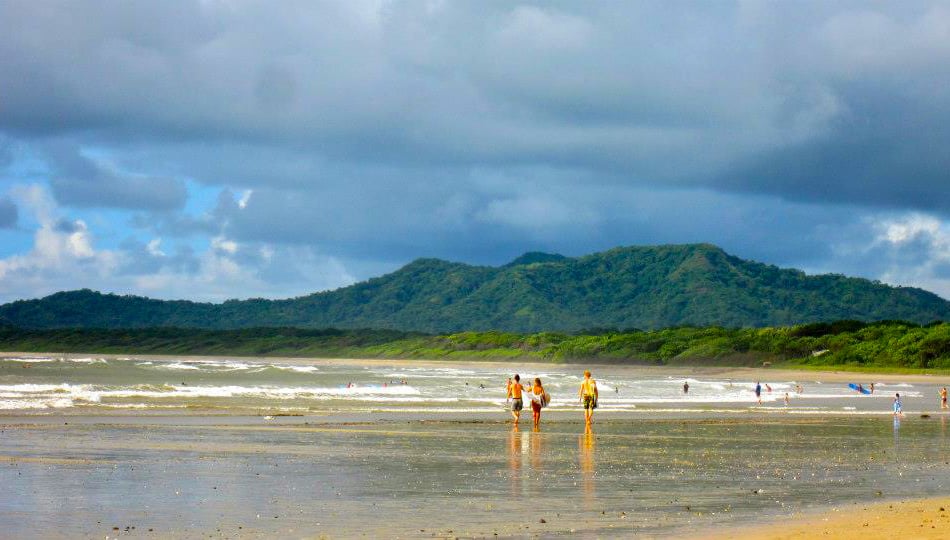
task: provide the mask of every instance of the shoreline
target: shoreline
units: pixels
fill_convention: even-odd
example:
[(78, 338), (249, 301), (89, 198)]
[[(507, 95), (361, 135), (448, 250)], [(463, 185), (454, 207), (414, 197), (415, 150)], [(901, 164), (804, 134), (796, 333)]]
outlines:
[[(109, 360), (147, 360), (196, 362), (235, 359), (245, 360), (257, 359), (275, 363), (338, 366), (366, 365), (377, 366), (405, 366), (434, 367), (474, 365), (492, 367), (510, 367), (543, 369), (552, 367), (600, 370), (627, 370), (669, 376), (702, 375), (733, 379), (765, 379), (764, 374), (768, 374), (768, 379), (809, 380), (819, 382), (841, 382), (866, 381), (869, 377), (896, 382), (950, 384), (950, 373), (892, 373), (887, 371), (859, 370), (851, 371), (843, 369), (781, 366), (772, 367), (653, 365), (590, 362), (564, 363), (513, 360), (451, 359), (354, 358), (263, 356), (213, 355), (133, 354), (103, 353), (64, 353), (72, 357), (92, 356)], [(40, 352), (0, 351), (0, 358), (63, 357), (63, 352)]]

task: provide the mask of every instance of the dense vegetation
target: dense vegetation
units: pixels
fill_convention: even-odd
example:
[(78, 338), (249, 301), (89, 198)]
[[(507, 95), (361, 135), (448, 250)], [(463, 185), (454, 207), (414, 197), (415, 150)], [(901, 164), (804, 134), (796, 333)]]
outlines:
[(512, 332), (571, 331), (599, 327), (656, 329), (682, 325), (738, 327), (777, 326), (842, 319), (873, 320), (898, 319), (921, 323), (950, 319), (950, 302), (916, 288), (897, 288), (866, 280), (835, 275), (806, 276), (803, 272), (743, 260), (729, 255), (711, 244), (619, 248), (575, 259), (531, 252), (502, 267), (482, 267), (422, 258), (395, 272), (348, 287), (287, 300), (233, 300), (218, 304), (156, 300), (131, 296), (106, 295), (87, 290), (58, 293), (39, 300), (20, 301), (0, 306), (0, 321), (23, 328), (127, 328), (170, 327), (224, 329), (260, 327), (338, 328), (382, 328), (437, 333), (496, 330)]
[(528, 360), (645, 363), (661, 365), (761, 365), (766, 362), (825, 367), (844, 367), (950, 369), (950, 323), (934, 323), (924, 326), (898, 321), (865, 324), (856, 320), (785, 327), (729, 329), (718, 327), (683, 327), (652, 331), (602, 331), (596, 334), (469, 332), (441, 335), (429, 335), (386, 330), (310, 330), (287, 328), (265, 328), (230, 330), (211, 330), (160, 328), (120, 330), (68, 329), (22, 330), (9, 327), (0, 328), (0, 350), (17, 351), (141, 354), (251, 355), (379, 358)]

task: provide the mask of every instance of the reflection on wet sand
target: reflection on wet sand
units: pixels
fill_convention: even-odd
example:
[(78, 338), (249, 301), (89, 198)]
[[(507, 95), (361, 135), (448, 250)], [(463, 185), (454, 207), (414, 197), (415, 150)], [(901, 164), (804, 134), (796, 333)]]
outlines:
[(589, 507), (595, 500), (595, 480), (594, 478), (595, 466), (594, 454), (595, 450), (595, 440), (591, 424), (585, 424), (585, 430), (583, 435), (579, 436), (579, 458), (580, 468), (582, 475), (582, 486), (585, 504)]
[(542, 441), (539, 427), (534, 427), (530, 436), (530, 455), (533, 472), (538, 473), (542, 467)]
[(523, 487), (521, 471), (522, 455), (522, 435), (517, 424), (513, 424), (512, 430), (509, 435), (508, 457), (510, 488), (512, 498), (520, 497), (522, 495)]

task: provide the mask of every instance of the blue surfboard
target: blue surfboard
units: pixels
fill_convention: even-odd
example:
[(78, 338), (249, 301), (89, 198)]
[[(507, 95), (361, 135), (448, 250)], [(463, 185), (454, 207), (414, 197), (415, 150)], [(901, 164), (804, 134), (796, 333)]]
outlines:
[(871, 393), (869, 389), (861, 387), (860, 388), (858, 384), (853, 383), (849, 383), (848, 386), (853, 390), (861, 392), (863, 394), (868, 395)]

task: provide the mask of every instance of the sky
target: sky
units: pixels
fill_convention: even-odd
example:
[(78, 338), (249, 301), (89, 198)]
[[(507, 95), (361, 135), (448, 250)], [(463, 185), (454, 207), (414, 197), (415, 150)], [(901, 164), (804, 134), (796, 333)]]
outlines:
[(950, 300), (950, 3), (917, 1), (678, 2), (304, 1), (179, 0), (42, 2), (0, 1), (0, 303), (81, 288), (170, 299), (286, 298), (344, 286), (394, 270), (420, 256), (475, 264), (500, 265), (529, 250), (581, 256), (618, 246), (710, 242), (740, 257), (816, 273), (836, 273), (925, 288)]

